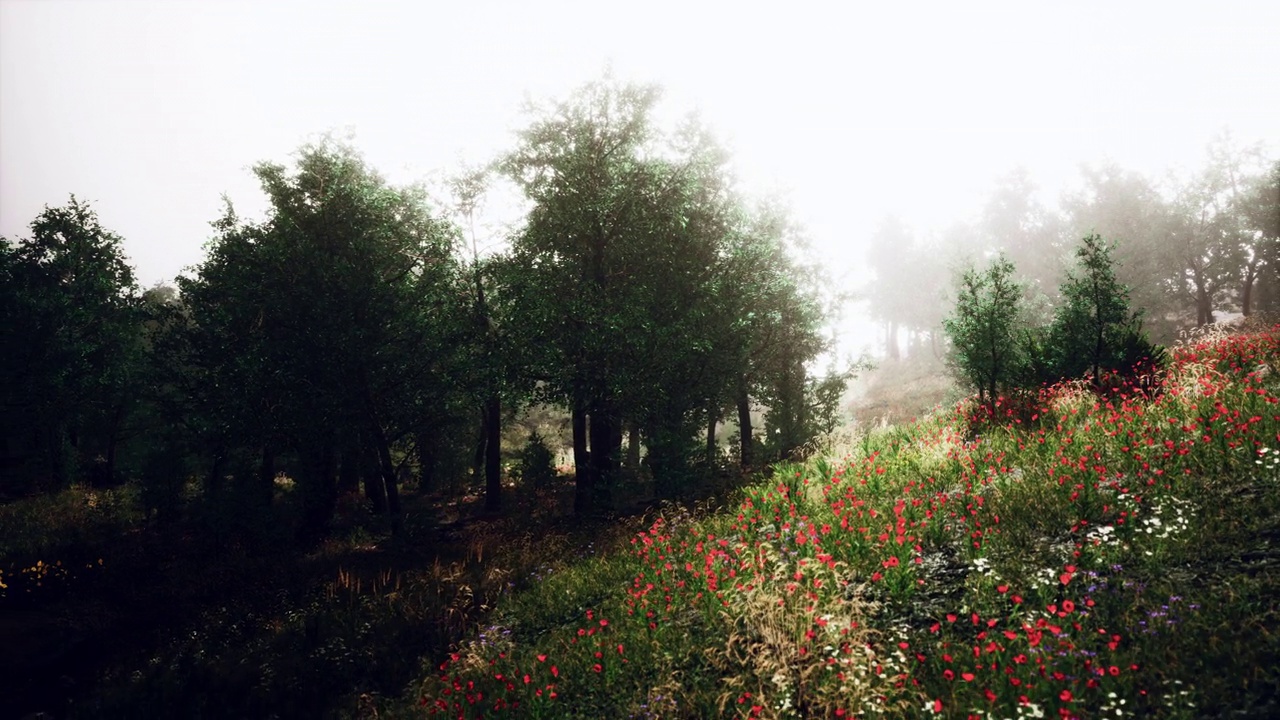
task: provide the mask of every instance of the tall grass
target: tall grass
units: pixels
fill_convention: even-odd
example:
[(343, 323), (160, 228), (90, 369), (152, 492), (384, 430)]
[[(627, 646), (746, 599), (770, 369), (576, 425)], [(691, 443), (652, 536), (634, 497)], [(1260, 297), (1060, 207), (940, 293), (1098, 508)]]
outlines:
[(1161, 387), (1120, 385), (1101, 395), (1074, 383), (1051, 388), (995, 419), (980, 416), (971, 400), (912, 424), (831, 439), (826, 453), (803, 465), (780, 465), (770, 478), (744, 490), (732, 510), (698, 516), (669, 508), (634, 535), (623, 550), (571, 561), (498, 602), (485, 630), (472, 636), (410, 689), (409, 700), (378, 704), (379, 717), (950, 717), (1206, 717), (1238, 711), (1266, 717), (1280, 688), (1280, 637), (1276, 634), (1280, 525), (1280, 384), (1278, 335), (1270, 332), (1194, 339), (1173, 350)]

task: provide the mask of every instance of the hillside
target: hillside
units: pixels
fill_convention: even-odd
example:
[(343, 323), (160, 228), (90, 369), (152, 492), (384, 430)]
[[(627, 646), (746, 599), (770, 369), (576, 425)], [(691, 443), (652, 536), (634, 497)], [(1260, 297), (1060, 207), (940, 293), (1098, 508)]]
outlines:
[(864, 436), (840, 455), (778, 468), (771, 479), (747, 488), (730, 511), (708, 512), (671, 507), (652, 515), (626, 545), (543, 567), (527, 586), (502, 600), (482, 628), (426, 673), (405, 700), (373, 702), (378, 717), (1047, 717), (1274, 717), (1280, 653), (1274, 597), (1280, 596), (1280, 469), (1279, 338), (1274, 330), (1250, 335), (1210, 337), (1175, 348), (1160, 384), (1145, 391), (1127, 385), (1104, 397), (1072, 384), (1052, 388), (995, 423), (968, 418), (969, 404)]

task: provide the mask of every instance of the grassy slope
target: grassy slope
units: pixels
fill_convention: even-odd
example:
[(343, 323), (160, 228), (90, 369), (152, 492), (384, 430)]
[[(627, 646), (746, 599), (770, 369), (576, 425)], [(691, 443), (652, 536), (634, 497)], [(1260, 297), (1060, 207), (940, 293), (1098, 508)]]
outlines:
[(618, 550), (546, 566), (527, 588), (504, 599), (485, 625), (399, 702), (380, 703), (378, 717), (923, 717), (1152, 717), (1273, 716), (1280, 673), (1275, 596), (1280, 598), (1280, 459), (1280, 348), (1275, 333), (1214, 339), (1176, 351), (1162, 393), (1150, 400), (1130, 390), (1104, 400), (1068, 386), (1046, 393), (1009, 425), (989, 424), (977, 439), (967, 438), (965, 407), (865, 437), (845, 455), (786, 468), (744, 492), (736, 512), (697, 514), (671, 507)]

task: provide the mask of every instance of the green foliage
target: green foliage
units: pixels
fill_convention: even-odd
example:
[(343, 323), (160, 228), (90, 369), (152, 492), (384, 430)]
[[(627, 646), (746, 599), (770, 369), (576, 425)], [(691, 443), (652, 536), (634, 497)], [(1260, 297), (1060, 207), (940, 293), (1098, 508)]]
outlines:
[(765, 425), (766, 440), (764, 449), (767, 458), (781, 460), (800, 459), (812, 450), (811, 443), (817, 438), (832, 431), (842, 420), (839, 404), (853, 371), (839, 372), (833, 369), (818, 377), (810, 376), (803, 365), (792, 365), (791, 371), (777, 379), (772, 393), (765, 394), (765, 400), (770, 406)]
[(1062, 303), (1057, 309), (1047, 336), (1053, 356), (1053, 372), (1057, 377), (1074, 378), (1088, 374), (1097, 381), (1103, 371), (1116, 371), (1127, 374), (1143, 363), (1151, 360), (1156, 351), (1142, 333), (1141, 314), (1130, 309), (1128, 289), (1116, 280), (1113, 247), (1096, 234), (1084, 237), (1076, 251), (1077, 267), (1060, 287)]
[(196, 278), (179, 281), (191, 312), (187, 360), (198, 395), (205, 395), (212, 413), (204, 442), (225, 451), (238, 447), (256, 448), (262, 458), (257, 493), (270, 498), (274, 456), (288, 452), (298, 457), (297, 479), (307, 508), (301, 531), (314, 537), (323, 531), (336, 499), (337, 448), (353, 456), (378, 458), (376, 469), (367, 472), (369, 485), (385, 495), (392, 514), (399, 511), (391, 446), (417, 432), (447, 423), (467, 380), (463, 370), (469, 317), (460, 290), (461, 280), (453, 254), (458, 231), (433, 215), (420, 188), (389, 186), (351, 147), (328, 140), (301, 148), (294, 172), (281, 165), (261, 163), (254, 170), (272, 206), (265, 222), (241, 222), (230, 206), (214, 225), (218, 233)]
[(983, 272), (970, 267), (962, 274), (954, 311), (944, 322), (944, 327), (952, 342), (948, 363), (956, 374), (978, 391), (979, 399), (993, 409), (1000, 390), (1007, 387), (1023, 374), (1024, 360), (1018, 337), (1018, 325), (1023, 289), (1013, 278), (1014, 265), (1002, 255), (992, 259)]
[(533, 430), (519, 456), (519, 468), (521, 487), (537, 490), (545, 489), (551, 485), (556, 478), (557, 474), (554, 464), (554, 455), (538, 432)]
[(514, 239), (504, 273), (508, 320), (527, 371), (540, 385), (539, 399), (563, 405), (589, 424), (592, 467), (577, 467), (581, 511), (594, 481), (607, 485), (616, 468), (623, 420), (642, 427), (654, 476), (663, 495), (675, 492), (689, 480), (700, 446), (692, 438), (730, 403), (749, 404), (751, 396), (795, 396), (798, 409), (806, 382), (795, 370), (820, 352), (822, 308), (787, 253), (799, 231), (780, 208), (769, 206), (748, 213), (732, 188), (724, 152), (698, 123), (690, 121), (667, 133), (650, 119), (659, 95), (655, 87), (621, 84), (608, 77), (582, 87), (567, 100), (536, 111), (517, 148), (499, 164), (534, 203), (526, 226)]
[(1057, 293), (1061, 299), (1047, 325), (1034, 324), (1028, 320), (1021, 286), (1012, 279), (1013, 265), (1000, 256), (981, 273), (971, 268), (962, 275), (956, 308), (944, 324), (953, 341), (949, 362), (954, 372), (977, 390), (988, 419), (996, 418), (996, 406), (1003, 393), (1008, 404), (1001, 417), (1029, 419), (1033, 412), (1025, 412), (1038, 389), (1061, 380), (1091, 376), (1098, 385), (1108, 373), (1128, 377), (1153, 372), (1165, 358), (1162, 349), (1149, 342), (1142, 330), (1141, 313), (1130, 309), (1128, 289), (1117, 280), (1111, 246), (1096, 235), (1088, 235), (1076, 250), (1077, 267), (1069, 273)]
[(130, 487), (96, 489), (78, 484), (65, 489), (0, 505), (0, 565), (40, 561), (50, 562), (92, 551), (142, 524), (144, 520), (144, 508), (135, 489)]
[(124, 257), (121, 238), (102, 227), (90, 206), (72, 197), (66, 206), (46, 209), (30, 224), (31, 237), (14, 243), (0, 237), (0, 346), (5, 348), (0, 365), (0, 437), (4, 438), (6, 476), (0, 477), (0, 491), (21, 490), (31, 485), (60, 488), (77, 479), (112, 482), (121, 432), (130, 410), (140, 355), (137, 289), (133, 274)]

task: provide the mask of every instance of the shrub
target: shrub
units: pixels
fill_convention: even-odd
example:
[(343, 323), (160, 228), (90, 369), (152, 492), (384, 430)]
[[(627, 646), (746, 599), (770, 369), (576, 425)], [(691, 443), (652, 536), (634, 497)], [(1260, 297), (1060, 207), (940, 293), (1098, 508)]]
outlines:
[(549, 486), (554, 480), (557, 474), (554, 465), (554, 455), (536, 429), (531, 433), (527, 442), (521, 451), (519, 459), (519, 475), (522, 486), (535, 489), (543, 489)]
[(1097, 383), (1107, 371), (1119, 372), (1122, 376), (1130, 376), (1140, 371), (1158, 356), (1158, 349), (1148, 341), (1142, 330), (1141, 312), (1130, 310), (1129, 291), (1115, 276), (1115, 262), (1111, 255), (1113, 247), (1097, 235), (1088, 235), (1076, 250), (1077, 266), (1061, 286), (1063, 303), (1056, 311), (1048, 336), (1053, 372), (1060, 378), (1076, 378), (1088, 375)]

